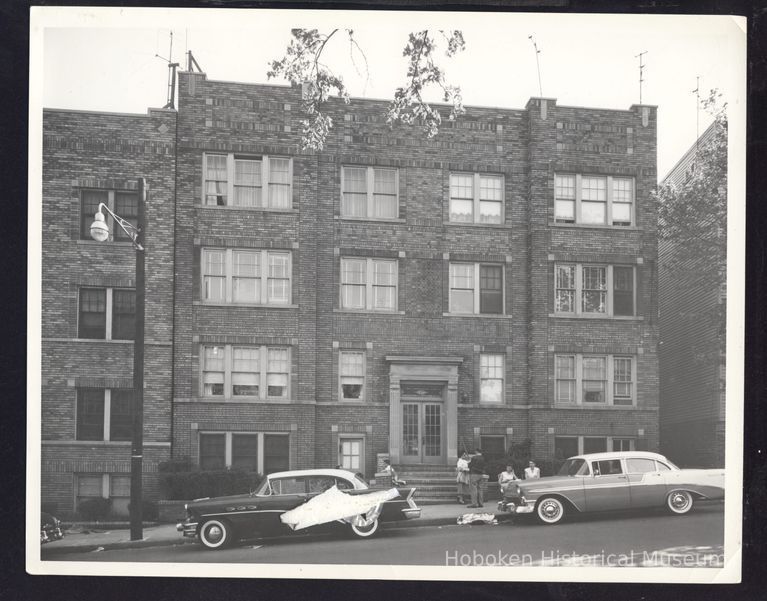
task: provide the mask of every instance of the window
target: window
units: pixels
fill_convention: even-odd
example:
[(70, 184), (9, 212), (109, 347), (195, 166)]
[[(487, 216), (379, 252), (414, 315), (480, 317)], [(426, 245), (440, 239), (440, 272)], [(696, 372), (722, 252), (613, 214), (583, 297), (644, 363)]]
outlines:
[(135, 291), (128, 289), (98, 288), (81, 288), (79, 292), (78, 337), (85, 339), (120, 340), (133, 340), (135, 333)]
[(201, 396), (237, 399), (249, 399), (258, 398), (267, 399), (288, 398), (290, 368), (289, 349), (281, 347), (226, 345), (203, 345), (201, 349)]
[(237, 249), (203, 249), (201, 254), (202, 300), (209, 303), (287, 305), (291, 300), (291, 284), (292, 278), (291, 255), (289, 251), (243, 250)]
[(339, 355), (339, 372), (341, 395), (341, 400), (364, 400), (365, 371), (365, 353), (360, 351), (341, 351)]
[(497, 461), (502, 461), (506, 456), (506, 437), (502, 435), (482, 435), (480, 438), (480, 447), (482, 450), (483, 455), (488, 462)]
[(557, 436), (555, 439), (555, 457), (562, 460), (577, 455), (602, 452), (633, 451), (635, 439), (629, 438), (599, 437), (591, 436)]
[(306, 477), (289, 477), (287, 478), (282, 478), (271, 480), (272, 495), (302, 495), (306, 493)]
[(76, 499), (75, 504), (76, 510), (83, 501), (98, 498), (108, 498), (112, 500), (110, 513), (114, 516), (127, 516), (129, 511), (128, 505), (130, 500), (130, 475), (105, 473), (101, 474), (75, 474), (75, 493)]
[(555, 267), (555, 313), (561, 314), (614, 317), (634, 316), (635, 312), (635, 272), (634, 267), (628, 266), (598, 265), (557, 263)]
[(592, 225), (632, 226), (633, 221), (634, 191), (634, 179), (629, 177), (603, 176), (572, 174), (556, 174), (555, 179), (555, 222), (560, 223), (574, 223)]
[(341, 438), (339, 441), (339, 464), (342, 469), (346, 469), (355, 472), (363, 471), (364, 467), (363, 457), (364, 447), (364, 439), (360, 438)]
[(554, 452), (556, 460), (564, 460), (579, 454), (579, 441), (578, 437), (555, 437)]
[(598, 461), (592, 462), (592, 471), (595, 476), (621, 475), (623, 472), (620, 460), (604, 460), (602, 461)]
[(398, 273), (398, 265), (396, 260), (356, 258), (341, 258), (341, 308), (346, 309), (377, 311), (396, 311), (397, 307)]
[(450, 174), (450, 197), (449, 222), (465, 223), (498, 224), (503, 223), (503, 197), (504, 177), (499, 175), (471, 174)]
[(199, 467), (203, 470), (238, 469), (265, 474), (288, 469), (289, 461), (289, 438), (287, 434), (272, 434), (256, 432), (199, 432)]
[(504, 402), (504, 355), (500, 354), (492, 354), (482, 353), (480, 356), (480, 402), (485, 403), (493, 403), (498, 404)]
[(379, 219), (396, 219), (398, 215), (398, 171), (394, 169), (388, 169), (369, 167), (359, 167), (343, 166), (342, 171), (341, 217), (349, 217)]
[(636, 380), (635, 361), (633, 357), (613, 355), (557, 354), (554, 358), (555, 380), (555, 403), (560, 404), (603, 404), (631, 406), (635, 404), (635, 389), (634, 384)]
[[(81, 190), (80, 238), (84, 240), (91, 240), (90, 227), (100, 204), (102, 203), (119, 216), (136, 227), (138, 216), (138, 193), (129, 191)], [(104, 212), (105, 219), (110, 231), (110, 239), (114, 241), (130, 241), (130, 238), (108, 213)]]
[(655, 461), (651, 459), (637, 458), (626, 459), (626, 468), (627, 473), (632, 474), (632, 473), (637, 474), (651, 473), (657, 471)]
[(206, 206), (230, 206), (248, 208), (290, 209), (292, 205), (292, 162), (291, 158), (266, 156), (256, 157), (248, 157), (231, 154), (213, 154), (205, 153), (203, 157), (204, 188), (202, 204)]
[(450, 263), (450, 291), (449, 304), (451, 313), (482, 314), (503, 314), (504, 301), (503, 286), (503, 266), (499, 265), (472, 263)]
[(132, 439), (132, 412), (133, 390), (89, 388), (82, 388), (77, 390), (76, 429), (76, 439), (92, 441), (127, 441)]

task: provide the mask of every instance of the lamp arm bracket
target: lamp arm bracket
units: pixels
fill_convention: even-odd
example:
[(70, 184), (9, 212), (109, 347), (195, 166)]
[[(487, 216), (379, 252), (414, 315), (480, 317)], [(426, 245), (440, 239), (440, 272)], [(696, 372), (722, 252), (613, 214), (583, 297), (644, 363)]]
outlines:
[(115, 213), (104, 203), (100, 203), (97, 212), (100, 212), (103, 208), (113, 219), (130, 238), (135, 248), (143, 251), (144, 249), (137, 241), (138, 234), (140, 230), (131, 223)]

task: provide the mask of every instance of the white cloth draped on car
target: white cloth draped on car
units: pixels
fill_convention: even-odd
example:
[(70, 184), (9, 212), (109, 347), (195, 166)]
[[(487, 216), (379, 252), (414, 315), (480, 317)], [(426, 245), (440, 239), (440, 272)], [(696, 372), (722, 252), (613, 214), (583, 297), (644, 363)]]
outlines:
[(315, 525), (322, 524), (341, 519), (350, 519), (358, 515), (368, 513), (382, 503), (395, 498), (400, 495), (396, 488), (356, 495), (352, 495), (342, 492), (334, 485), (329, 489), (296, 508), (281, 514), (280, 520), (294, 530), (300, 530)]

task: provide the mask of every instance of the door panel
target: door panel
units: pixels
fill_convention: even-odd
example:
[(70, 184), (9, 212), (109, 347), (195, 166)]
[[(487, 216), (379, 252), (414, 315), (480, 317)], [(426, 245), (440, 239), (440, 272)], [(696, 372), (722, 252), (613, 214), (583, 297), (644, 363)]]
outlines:
[(592, 477), (584, 479), (584, 487), (586, 511), (596, 511), (618, 509), (625, 509), (630, 507), (630, 491), (628, 477), (623, 471), (620, 460), (592, 461)]
[(640, 507), (661, 506), (665, 502), (666, 490), (666, 482), (664, 477), (656, 468), (655, 460), (643, 458), (630, 458), (625, 460), (626, 470), (630, 485), (631, 507)]

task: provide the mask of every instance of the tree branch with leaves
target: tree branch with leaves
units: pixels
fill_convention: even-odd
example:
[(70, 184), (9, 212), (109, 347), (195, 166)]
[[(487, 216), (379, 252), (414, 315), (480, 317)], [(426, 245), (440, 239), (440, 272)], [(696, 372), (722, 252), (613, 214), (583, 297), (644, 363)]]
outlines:
[[(397, 123), (422, 126), (427, 139), (437, 134), (442, 121), (442, 115), (424, 99), (425, 91), (432, 86), (441, 89), (443, 100), (452, 106), (447, 119), (454, 120), (464, 112), (460, 87), (447, 84), (445, 72), (435, 59), (439, 38), (446, 45), (445, 56), (449, 58), (466, 48), (461, 31), (424, 30), (410, 34), (402, 54), (408, 59), (405, 85), (397, 88), (386, 113), (386, 121), (392, 127)], [(315, 29), (292, 29), (292, 38), (283, 57), (270, 63), (268, 78), (282, 77), (292, 84), (304, 86), (302, 108), (307, 118), (302, 121), (301, 146), (306, 149), (322, 150), (333, 125), (332, 117), (325, 110), (326, 101), (332, 96), (337, 96), (349, 105), (350, 97), (342, 78), (321, 61), (328, 44), (341, 30), (335, 29), (324, 35)], [(354, 57), (356, 51), (363, 57), (367, 75), (367, 59), (352, 30), (345, 29), (353, 64), (359, 73)]]

